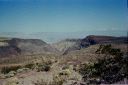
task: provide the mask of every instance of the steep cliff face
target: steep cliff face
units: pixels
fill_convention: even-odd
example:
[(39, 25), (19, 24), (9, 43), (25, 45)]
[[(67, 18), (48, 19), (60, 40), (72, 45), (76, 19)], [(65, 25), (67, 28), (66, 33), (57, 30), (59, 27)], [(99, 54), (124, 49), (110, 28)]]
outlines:
[(78, 47), (78, 46), (80, 43), (81, 39), (67, 39), (63, 40), (59, 42), (52, 44), (52, 46), (60, 51), (60, 52), (64, 52), (70, 48), (74, 49), (72, 48)]
[(91, 35), (89, 36), (85, 37), (87, 38), (82, 39), (82, 41), (80, 42), (84, 43), (85, 42), (91, 45), (97, 44), (108, 43), (128, 43), (128, 38), (126, 37), (120, 37), (106, 36), (101, 36)]

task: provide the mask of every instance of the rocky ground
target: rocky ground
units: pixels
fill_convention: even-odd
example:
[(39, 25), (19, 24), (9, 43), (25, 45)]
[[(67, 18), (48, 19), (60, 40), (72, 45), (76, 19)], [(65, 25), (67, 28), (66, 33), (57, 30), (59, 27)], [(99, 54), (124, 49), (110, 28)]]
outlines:
[[(126, 38), (121, 38), (102, 36), (89, 36), (83, 39), (68, 39), (52, 45), (50, 45), (40, 40), (32, 39), (28, 40), (22, 39), (12, 39), (8, 40), (8, 39), (0, 41), (0, 56), (7, 56), (5, 57), (0, 57), (1, 58), (0, 63), (0, 72), (1, 70), (0, 77), (0, 85), (86, 85), (88, 82), (84, 80), (85, 74), (89, 75), (92, 73), (96, 73), (94, 72), (98, 69), (95, 67), (95, 64), (100, 64), (96, 62), (100, 59), (104, 59), (105, 64), (105, 66), (103, 62), (100, 66), (102, 66), (103, 63), (103, 67), (100, 68), (102, 69), (116, 65), (115, 66), (117, 67), (116, 70), (119, 70), (119, 73), (125, 74), (127, 75), (125, 71), (123, 70), (127, 70), (127, 68), (120, 71), (121, 68), (121, 64), (125, 67), (125, 57), (127, 60), (127, 42)], [(104, 43), (104, 45), (110, 44), (111, 41), (112, 42), (116, 42), (119, 41), (118, 43), (112, 43), (111, 45), (108, 52), (108, 48), (105, 48), (105, 54), (104, 52), (96, 53), (97, 49), (99, 49), (101, 44), (103, 44), (103, 42), (109, 42), (109, 43)], [(117, 61), (114, 61), (115, 57), (118, 52), (120, 57), (120, 53), (123, 53), (123, 62), (122, 64), (122, 60), (119, 64)], [(99, 77), (95, 76), (92, 74), (90, 78), (91, 79), (87, 79), (92, 82), (96, 82), (100, 80)], [(107, 56), (112, 57), (112, 63), (110, 59), (105, 59), (107, 53)], [(84, 74), (80, 73), (81, 69), (86, 73)], [(83, 65), (87, 66), (89, 68), (82, 68)], [(111, 50), (114, 54), (111, 55)], [(9, 56), (10, 54), (11, 52), (11, 56)], [(120, 80), (119, 82), (116, 83), (120, 83)], [(27, 55), (22, 55), (25, 54)], [(123, 76), (126, 77), (128, 76)]]

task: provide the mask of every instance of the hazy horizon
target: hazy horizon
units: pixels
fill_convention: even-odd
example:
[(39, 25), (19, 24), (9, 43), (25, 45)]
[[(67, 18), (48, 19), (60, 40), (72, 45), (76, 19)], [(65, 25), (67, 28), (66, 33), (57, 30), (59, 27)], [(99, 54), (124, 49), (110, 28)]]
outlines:
[(48, 43), (55, 43), (62, 40), (69, 39), (81, 39), (87, 37), (85, 36), (94, 35), (98, 35), (109, 36), (122, 37), (126, 36), (125, 37), (127, 36), (127, 32), (126, 35), (123, 31), (122, 34), (124, 35), (120, 35), (121, 31), (119, 32), (115, 31), (111, 32), (101, 31), (92, 31), (94, 32), (90, 31), (92, 32), (86, 31), (88, 32), (67, 32), (69, 33), (65, 32), (42, 32), (28, 33), (14, 32), (6, 32), (0, 33), (0, 37), (5, 37), (16, 38), (31, 39), (40, 39)]
[(127, 21), (128, 23), (128, 16), (127, 9), (128, 11), (127, 4), (127, 0), (0, 0), (0, 35), (3, 36), (9, 36), (7, 33), (12, 33), (10, 36), (14, 37), (33, 38), (39, 38), (48, 42), (53, 42), (67, 38), (82, 38), (88, 35), (99, 35), (120, 36), (127, 36), (128, 29), (127, 31), (128, 26)]

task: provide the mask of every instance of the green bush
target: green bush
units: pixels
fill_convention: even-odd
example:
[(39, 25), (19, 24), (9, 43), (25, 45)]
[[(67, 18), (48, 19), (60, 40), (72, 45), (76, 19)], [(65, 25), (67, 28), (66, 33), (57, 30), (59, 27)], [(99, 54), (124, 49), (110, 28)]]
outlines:
[(59, 74), (60, 76), (65, 75), (65, 76), (69, 76), (71, 73), (69, 69), (64, 69), (66, 70), (62, 70)]
[(28, 63), (30, 64), (27, 64), (23, 67), (27, 68), (32, 69), (34, 68), (34, 64), (32, 63)]
[(50, 66), (48, 65), (44, 65), (43, 67), (44, 71), (49, 71), (50, 70)]
[[(109, 83), (114, 83), (123, 79), (123, 78), (127, 78), (128, 76), (128, 72), (127, 74), (128, 68), (127, 68), (128, 66), (127, 61), (128, 63), (128, 58), (127, 56), (123, 58), (123, 56), (122, 58), (123, 54), (120, 49), (112, 48), (111, 45), (101, 45), (97, 51), (96, 52), (96, 53), (107, 54), (105, 56), (104, 54), (104, 59), (99, 59), (98, 62), (94, 63), (93, 65), (85, 64), (81, 65), (79, 71), (82, 74), (85, 81), (90, 78), (99, 78), (104, 80)], [(110, 55), (108, 56), (107, 57), (106, 59), (106, 56), (107, 55)], [(111, 57), (112, 56), (114, 57)]]
[(37, 69), (38, 73), (40, 71), (46, 71), (46, 72), (50, 70), (51, 66), (46, 64), (39, 64)]
[(10, 72), (11, 71), (15, 71), (19, 69), (20, 68), (22, 67), (20, 66), (9, 66), (11, 67), (6, 66), (4, 67), (2, 67), (1, 72), (2, 73), (6, 74)]

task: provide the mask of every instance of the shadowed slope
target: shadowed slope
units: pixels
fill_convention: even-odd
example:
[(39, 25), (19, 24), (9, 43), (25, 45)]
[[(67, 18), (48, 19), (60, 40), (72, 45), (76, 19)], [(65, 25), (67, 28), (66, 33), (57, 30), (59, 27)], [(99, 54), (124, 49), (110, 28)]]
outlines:
[(7, 43), (9, 44), (5, 46), (1, 46), (0, 49), (0, 57), (6, 57), (20, 55), (30, 55), (35, 54), (50, 53), (57, 53), (57, 50), (56, 49), (52, 47), (48, 44), (41, 40), (37, 39), (23, 39), (13, 38), (13, 39), (6, 41), (3, 43)]

